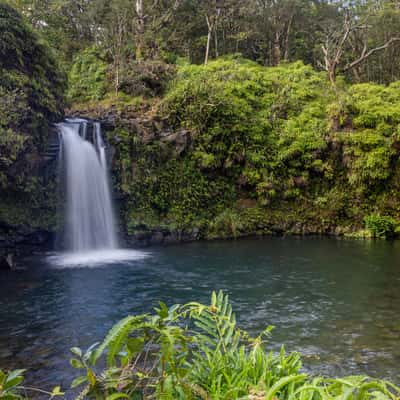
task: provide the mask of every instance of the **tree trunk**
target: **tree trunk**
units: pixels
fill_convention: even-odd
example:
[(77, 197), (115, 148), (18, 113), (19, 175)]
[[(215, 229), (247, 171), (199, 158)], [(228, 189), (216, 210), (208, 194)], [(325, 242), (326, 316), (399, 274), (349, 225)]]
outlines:
[(329, 67), (328, 71), (328, 75), (329, 79), (333, 86), (336, 86), (336, 67), (337, 66), (333, 65)]
[(119, 85), (120, 85), (119, 70), (119, 64), (117, 61), (115, 68), (115, 96), (118, 97)]
[(279, 64), (281, 60), (281, 56), (280, 39), (280, 34), (279, 32), (275, 32), (275, 37), (273, 47), (273, 55), (272, 53), (273, 59), (273, 65), (275, 65), (275, 66)]
[(208, 63), (210, 48), (212, 36), (212, 25), (208, 16), (206, 16), (206, 20), (208, 28), (207, 42), (206, 46), (206, 50), (204, 64), (207, 65)]
[(214, 37), (215, 53), (215, 57), (217, 58), (219, 57), (218, 40), (218, 36), (216, 27), (214, 27)]
[(285, 62), (289, 61), (289, 52), (290, 38), (291, 28), (293, 20), (293, 15), (292, 15), (289, 20), (286, 31), (285, 43), (284, 58)]
[(136, 0), (137, 27), (136, 28), (136, 58), (138, 61), (143, 60), (144, 56), (144, 42), (145, 24), (144, 9), (143, 0)]

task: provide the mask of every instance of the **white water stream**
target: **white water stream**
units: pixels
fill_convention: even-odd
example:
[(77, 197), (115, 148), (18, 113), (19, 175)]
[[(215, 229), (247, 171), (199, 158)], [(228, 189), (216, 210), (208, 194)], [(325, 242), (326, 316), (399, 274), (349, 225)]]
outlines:
[(89, 136), (88, 121), (80, 119), (71, 119), (58, 125), (61, 144), (60, 158), (65, 196), (64, 242), (68, 252), (63, 254), (50, 257), (51, 262), (58, 265), (89, 265), (114, 262), (143, 257), (144, 253), (132, 250), (125, 250), (119, 249), (113, 212), (111, 192), (108, 177), (106, 151), (100, 123), (94, 121), (93, 126), (92, 144)]

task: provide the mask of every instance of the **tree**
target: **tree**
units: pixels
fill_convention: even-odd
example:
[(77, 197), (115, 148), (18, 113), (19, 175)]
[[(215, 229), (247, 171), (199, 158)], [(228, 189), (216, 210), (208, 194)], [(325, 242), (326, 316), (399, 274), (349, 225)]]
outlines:
[[(334, 26), (333, 30), (327, 32), (324, 44), (321, 45), (323, 56), (323, 63), (320, 64), (325, 70), (331, 83), (335, 85), (337, 73), (339, 69), (344, 73), (357, 68), (361, 64), (374, 54), (387, 48), (395, 43), (400, 41), (400, 37), (394, 36), (388, 38), (381, 44), (371, 48), (369, 46), (369, 38), (368, 31), (370, 27), (368, 20), (371, 14), (370, 10), (363, 16), (355, 14), (353, 9), (348, 8), (343, 11), (343, 20), (341, 26)], [(357, 43), (362, 45), (355, 58), (345, 61), (345, 54), (349, 47), (354, 54), (358, 50)]]

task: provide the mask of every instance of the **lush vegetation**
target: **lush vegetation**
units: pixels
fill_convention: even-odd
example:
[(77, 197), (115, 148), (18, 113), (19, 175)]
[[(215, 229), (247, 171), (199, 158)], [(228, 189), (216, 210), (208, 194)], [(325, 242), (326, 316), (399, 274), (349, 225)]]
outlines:
[(24, 152), (32, 152), (36, 149), (43, 149), (46, 142), (49, 121), (59, 119), (63, 112), (63, 103), (65, 84), (60, 73), (57, 69), (57, 64), (50, 50), (24, 21), (22, 17), (11, 7), (3, 3), (0, 6), (0, 114), (0, 151), (1, 155), (0, 170), (0, 187), (6, 187), (10, 183), (16, 186), (21, 184), (24, 180), (24, 169), (20, 170), (18, 176), (13, 179), (8, 173), (12, 166)]
[[(326, 233), (390, 239), (400, 233), (400, 58), (399, 45), (400, 13), (397, 2), (378, 0), (369, 1), (257, 0), (204, 1), (178, 0), (149, 2), (145, 0), (0, 1), (0, 234), (18, 235), (18, 228), (54, 229), (56, 188), (44, 156), (53, 122), (62, 119), (66, 103), (72, 112), (107, 120), (108, 140), (114, 147), (113, 182), (121, 200), (121, 211), (126, 234), (139, 235), (151, 231), (174, 232), (178, 238), (228, 238), (251, 234), (284, 233)], [(191, 303), (168, 308), (162, 303), (154, 315), (128, 316), (112, 329), (102, 344), (83, 351), (74, 347), (72, 365), (83, 373), (72, 384), (83, 389), (79, 398), (244, 399), (399, 399), (399, 389), (388, 382), (361, 377), (330, 379), (300, 373), (300, 355), (267, 352), (268, 328), (255, 338), (238, 328), (226, 295), (214, 294), (210, 305)], [(1, 400), (29, 398), (31, 388), (23, 386), (23, 370), (0, 374), (0, 396)], [(51, 392), (39, 392), (49, 397), (62, 396), (60, 387)]]
[(34, 219), (42, 221), (50, 218), (43, 207), (46, 201), (52, 211), (51, 198), (51, 183), (42, 179), (39, 173), (41, 160), (39, 155), (45, 148), (49, 134), (51, 122), (60, 119), (63, 114), (64, 102), (65, 78), (57, 66), (56, 60), (51, 50), (42, 39), (25, 21), (21, 15), (7, 4), (1, 1), (0, 6), (0, 193), (0, 224), (16, 226), (22, 222), (28, 225), (35, 225)]
[(199, 63), (230, 54), (238, 53), (262, 65), (271, 66), (284, 62), (302, 61), (326, 72), (330, 78), (343, 73), (349, 80), (356, 82), (372, 81), (389, 83), (400, 78), (398, 33), (400, 26), (400, 13), (397, 2), (393, 0), (334, 0), (203, 0), (199, 2), (191, 0), (138, 1), (120, 0), (92, 0), (88, 1), (74, 0), (10, 0), (26, 17), (36, 30), (44, 34), (56, 52), (67, 70), (79, 51), (85, 52), (94, 45), (101, 48), (107, 61), (113, 86), (118, 90), (120, 85), (131, 73), (132, 64), (150, 60), (163, 60), (171, 64), (183, 57), (192, 63)]
[[(396, 82), (388, 86), (375, 84), (339, 85), (332, 87), (323, 74), (300, 62), (274, 67), (264, 67), (241, 58), (229, 58), (211, 62), (207, 65), (180, 65), (163, 98), (150, 99), (148, 111), (127, 105), (133, 114), (163, 121), (173, 133), (171, 141), (156, 137), (148, 143), (145, 126), (133, 130), (122, 122), (108, 135), (117, 150), (114, 168), (120, 190), (127, 195), (126, 219), (128, 230), (132, 233), (159, 227), (178, 231), (196, 229), (205, 237), (233, 237), (245, 234), (271, 232), (360, 234), (366, 236), (393, 236), (400, 217), (398, 205), (398, 132), (400, 101)], [(392, 227), (384, 234), (377, 234), (368, 217), (376, 214), (391, 220)]]
[[(195, 237), (228, 237), (271, 232), (345, 234), (376, 237), (396, 236), (400, 212), (398, 205), (399, 105), (397, 60), (399, 8), (387, 1), (317, 2), (307, 0), (257, 1), (206, 1), (199, 4), (184, 0), (150, 3), (144, 0), (133, 3), (124, 0), (79, 2), (75, 0), (39, 2), (26, 1), (9, 2), (24, 15), (2, 2), (1, 83), (0, 185), (8, 190), (0, 207), (0, 219), (16, 224), (20, 223), (17, 210), (26, 208), (21, 201), (34, 205), (32, 220), (45, 213), (42, 206), (46, 191), (42, 177), (40, 153), (46, 148), (49, 121), (61, 117), (64, 93), (73, 112), (111, 121), (108, 140), (115, 146), (114, 183), (124, 201), (121, 207), (125, 231), (134, 234), (157, 230)], [(371, 222), (374, 216), (392, 221), (382, 228)], [(53, 225), (54, 208), (45, 216), (46, 227)], [(46, 192), (53, 190), (51, 181)], [(20, 190), (30, 195), (19, 196)]]
[[(182, 305), (174, 305), (169, 308), (161, 302), (154, 314), (128, 316), (116, 324), (109, 332), (102, 343), (95, 344), (85, 351), (78, 348), (72, 348), (71, 366), (82, 372), (72, 383), (72, 388), (81, 387), (76, 399), (157, 399), (262, 400), (304, 400), (308, 399), (323, 400), (339, 399), (344, 400), (396, 400), (400, 394), (400, 389), (390, 382), (371, 379), (365, 376), (354, 376), (339, 378), (327, 378), (301, 373), (301, 359), (298, 353), (286, 353), (283, 346), (278, 354), (268, 350), (268, 341), (272, 328), (268, 327), (255, 338), (237, 326), (236, 319), (227, 295), (221, 292), (213, 293), (209, 305), (192, 302)], [(9, 374), (0, 373), (0, 400), (14, 400), (26, 398), (22, 381), (21, 371), (15, 371)], [(61, 389), (57, 386), (48, 397), (63, 396)]]

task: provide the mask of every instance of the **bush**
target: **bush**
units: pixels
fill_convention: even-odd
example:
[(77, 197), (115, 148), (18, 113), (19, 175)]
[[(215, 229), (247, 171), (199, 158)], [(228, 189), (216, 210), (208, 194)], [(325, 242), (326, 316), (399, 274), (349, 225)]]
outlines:
[[(338, 232), (362, 228), (364, 216), (378, 203), (377, 212), (400, 218), (400, 209), (396, 206), (400, 200), (400, 109), (399, 82), (386, 86), (373, 84), (343, 85), (335, 92), (327, 83), (325, 76), (299, 62), (266, 68), (247, 60), (221, 58), (205, 65), (178, 64), (176, 78), (167, 85), (167, 91), (161, 100), (146, 100), (152, 105), (137, 130), (127, 126), (127, 142), (134, 133), (140, 145), (117, 143), (117, 160), (115, 164), (121, 172), (122, 190), (129, 196), (130, 208), (127, 219), (144, 222), (139, 214), (151, 216), (151, 223), (180, 227), (194, 225), (201, 228), (200, 237), (223, 237), (241, 235), (251, 232), (244, 216), (234, 210), (236, 202), (242, 198), (253, 199), (258, 207), (279, 211), (274, 225), (286, 228), (292, 209), (313, 231)], [(123, 89), (134, 93), (140, 87), (149, 97), (155, 94), (143, 83), (149, 67), (143, 63), (144, 73), (127, 80), (134, 84)], [(328, 199), (323, 205), (319, 199)], [(319, 204), (317, 214), (314, 204)]]
[(374, 238), (388, 238), (394, 236), (396, 225), (396, 221), (392, 217), (388, 216), (382, 216), (373, 214), (364, 218), (365, 226), (370, 232)]
[[(168, 307), (162, 302), (152, 315), (148, 314), (127, 316), (112, 327), (102, 343), (96, 343), (84, 352), (78, 347), (71, 348), (74, 357), (69, 361), (82, 374), (73, 380), (71, 387), (81, 389), (76, 399), (91, 399), (102, 400), (125, 399), (196, 400), (303, 400), (307, 399), (322, 400), (340, 399), (355, 400), (394, 400), (399, 398), (400, 389), (388, 381), (371, 379), (366, 376), (352, 376), (334, 379), (308, 375), (299, 372), (302, 365), (300, 354), (294, 352), (287, 354), (283, 346), (279, 353), (268, 351), (267, 346), (272, 327), (268, 327), (254, 338), (237, 326), (235, 316), (227, 294), (212, 292), (210, 304), (206, 305), (195, 302)], [(64, 396), (59, 386), (51, 392), (23, 386), (23, 369), (7, 373), (0, 371), (0, 400), (20, 400), (39, 397), (52, 399), (56, 396)]]
[(331, 94), (323, 76), (299, 62), (271, 68), (266, 68), (245, 60), (220, 59), (205, 66), (187, 65), (179, 68), (177, 77), (167, 94), (161, 107), (162, 114), (167, 115), (171, 124), (192, 130), (195, 136), (193, 153), (201, 168), (213, 169), (228, 173), (243, 185), (247, 185), (253, 189), (268, 180), (268, 185), (274, 185), (283, 192), (296, 176), (300, 175), (306, 170), (314, 171), (316, 163), (327, 148), (325, 137), (328, 131), (325, 108)]
[(153, 61), (137, 62), (132, 62), (126, 66), (119, 85), (119, 90), (131, 96), (141, 96), (150, 97), (162, 95), (165, 91), (169, 82), (175, 76), (175, 69), (173, 66), (161, 61), (151, 60)]
[(216, 216), (214, 220), (211, 221), (208, 227), (208, 234), (207, 238), (236, 238), (240, 236), (241, 229), (243, 228), (243, 223), (242, 223), (240, 214), (235, 211), (236, 210), (226, 209), (221, 213)]
[[(74, 355), (71, 365), (84, 373), (73, 381), (72, 387), (84, 386), (78, 398), (101, 399), (129, 398), (134, 399), (192, 400), (198, 399), (231, 400), (241, 399), (294, 400), (314, 399), (319, 400), (337, 399), (378, 400), (394, 400), (400, 393), (400, 389), (388, 382), (361, 376), (333, 379), (314, 377), (298, 373), (302, 363), (298, 353), (287, 354), (283, 347), (278, 354), (267, 351), (267, 345), (272, 327), (268, 327), (256, 338), (236, 326), (236, 319), (227, 295), (213, 292), (209, 306), (194, 302), (168, 307), (162, 302), (154, 315), (128, 316), (114, 326), (100, 345), (93, 345), (85, 352), (78, 348), (71, 349)], [(102, 370), (99, 366), (103, 358), (107, 368)]]
[(26, 370), (15, 370), (8, 373), (0, 370), (0, 400), (19, 400), (28, 399), (32, 397), (27, 394), (29, 392), (37, 396), (40, 395), (42, 399), (44, 394), (47, 398), (52, 399), (57, 396), (63, 396), (64, 393), (61, 392), (60, 387), (55, 387), (52, 392), (48, 392), (43, 390), (30, 387), (23, 386), (24, 377), (23, 375)]
[(95, 47), (90, 47), (79, 53), (75, 58), (69, 73), (68, 80), (69, 84), (68, 89), (68, 97), (69, 101), (78, 101), (99, 100), (103, 98), (107, 91), (109, 86), (106, 78), (107, 66), (106, 62), (102, 60), (101, 51)]

